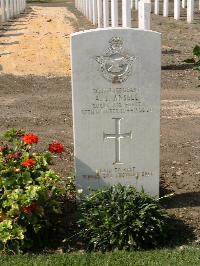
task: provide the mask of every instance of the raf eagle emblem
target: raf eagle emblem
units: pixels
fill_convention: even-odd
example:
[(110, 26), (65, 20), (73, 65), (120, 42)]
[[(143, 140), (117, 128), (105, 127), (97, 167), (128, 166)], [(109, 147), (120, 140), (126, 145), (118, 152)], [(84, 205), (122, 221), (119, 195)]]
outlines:
[(113, 83), (121, 83), (127, 80), (130, 75), (132, 71), (132, 68), (133, 62), (135, 58), (134, 56), (130, 56), (124, 51), (123, 46), (123, 40), (119, 37), (113, 37), (109, 42), (110, 47), (107, 49), (104, 56), (98, 56), (97, 55), (96, 60), (100, 65), (100, 69), (104, 78), (109, 81)]

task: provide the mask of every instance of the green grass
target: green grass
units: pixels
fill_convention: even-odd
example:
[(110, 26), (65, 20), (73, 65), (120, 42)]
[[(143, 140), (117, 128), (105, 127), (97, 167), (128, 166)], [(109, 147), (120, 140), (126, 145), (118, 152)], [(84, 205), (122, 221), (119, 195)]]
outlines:
[(122, 252), (104, 253), (106, 254), (98, 253), (87, 253), (81, 254), (80, 252), (68, 254), (41, 255), (27, 256), (23, 255), (11, 256), (0, 256), (0, 266), (8, 266), (12, 265), (19, 266), (59, 266), (99, 266), (127, 266), (136, 265), (140, 266), (144, 265), (159, 266), (174, 266), (178, 265), (185, 266), (200, 266), (200, 249), (194, 248), (188, 248), (190, 249), (178, 250), (158, 250), (143, 252)]

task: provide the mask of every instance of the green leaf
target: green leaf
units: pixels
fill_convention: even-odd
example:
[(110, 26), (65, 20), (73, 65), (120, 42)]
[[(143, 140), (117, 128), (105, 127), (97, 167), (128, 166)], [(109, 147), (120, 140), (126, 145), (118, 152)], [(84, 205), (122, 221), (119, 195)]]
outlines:
[(22, 173), (23, 180), (23, 184), (31, 184), (33, 180), (32, 180), (30, 172), (26, 171)]
[(200, 57), (200, 46), (198, 45), (196, 45), (193, 50), (193, 54), (198, 57)]
[(4, 138), (8, 141), (13, 141), (15, 139), (17, 135), (15, 134), (17, 134), (17, 130), (14, 128), (11, 129), (5, 132), (3, 136), (4, 136)]
[(200, 66), (196, 66), (192, 69), (200, 71)]

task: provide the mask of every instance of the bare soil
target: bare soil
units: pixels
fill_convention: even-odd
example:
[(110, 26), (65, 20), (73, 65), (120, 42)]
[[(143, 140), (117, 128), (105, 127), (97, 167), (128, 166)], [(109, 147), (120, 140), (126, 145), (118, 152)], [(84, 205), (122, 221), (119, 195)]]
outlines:
[[(0, 26), (0, 133), (12, 127), (23, 128), (29, 132), (32, 131), (40, 136), (41, 142), (38, 148), (43, 150), (53, 139), (63, 142), (66, 147), (65, 159), (61, 161), (57, 167), (58, 172), (63, 176), (71, 175), (73, 171), (73, 149), (72, 126), (70, 67), (70, 49), (69, 36), (71, 32), (92, 28), (90, 22), (75, 9), (72, 1), (60, 3), (30, 4), (26, 12), (21, 17)], [(200, 74), (182, 61), (187, 58), (192, 56), (192, 49), (196, 44), (200, 44), (200, 13), (196, 10), (194, 23), (190, 25), (186, 23), (185, 11), (182, 12), (180, 21), (174, 21), (171, 11), (169, 18), (152, 15), (152, 30), (162, 32), (162, 79), (161, 102), (161, 160), (160, 167), (161, 185), (161, 197), (172, 192), (173, 196), (163, 200), (163, 204), (170, 213), (175, 215), (180, 222), (176, 223), (178, 237), (193, 243), (200, 243), (200, 88), (196, 87), (200, 83), (197, 78)], [(135, 11), (133, 25), (137, 25), (137, 16)]]

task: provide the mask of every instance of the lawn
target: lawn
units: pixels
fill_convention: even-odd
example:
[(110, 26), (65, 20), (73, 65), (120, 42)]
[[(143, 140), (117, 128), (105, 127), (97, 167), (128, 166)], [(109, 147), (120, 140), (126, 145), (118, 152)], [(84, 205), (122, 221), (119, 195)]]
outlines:
[(26, 255), (10, 256), (2, 256), (0, 259), (0, 266), (9, 266), (11, 265), (20, 266), (24, 265), (29, 266), (45, 266), (47, 265), (60, 266), (64, 265), (71, 266), (75, 265), (80, 266), (84, 265), (87, 266), (109, 266), (136, 265), (140, 266), (145, 265), (150, 265), (154, 266), (159, 265), (166, 266), (173, 265), (190, 266), (194, 265), (196, 266), (200, 265), (200, 248), (187, 248), (189, 249), (171, 250), (160, 250), (137, 252), (122, 252), (104, 253), (106, 254), (98, 253), (80, 253), (62, 254), (30, 256)]

